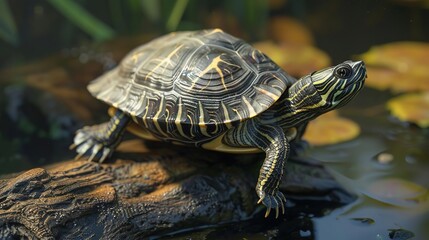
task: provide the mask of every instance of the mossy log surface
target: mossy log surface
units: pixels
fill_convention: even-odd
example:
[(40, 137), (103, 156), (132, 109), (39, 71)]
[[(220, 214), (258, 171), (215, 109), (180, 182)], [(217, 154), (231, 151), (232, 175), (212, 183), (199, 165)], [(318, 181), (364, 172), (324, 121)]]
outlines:
[[(232, 222), (263, 216), (257, 213), (264, 209), (257, 205), (257, 197), (254, 190), (259, 162), (250, 160), (261, 158), (261, 155), (230, 156), (196, 149), (165, 146), (148, 151), (140, 140), (125, 141), (109, 162), (101, 164), (84, 161), (68, 161), (44, 168), (36, 168), (22, 173), (5, 176), (0, 181), (0, 239), (136, 239), (177, 230), (224, 222)], [(343, 190), (325, 170), (321, 165), (291, 160), (288, 165), (288, 169), (281, 188), (289, 199), (305, 199), (313, 201), (324, 201), (343, 204), (352, 201), (353, 197)], [(232, 158), (249, 159), (251, 163), (236, 161)], [(295, 206), (287, 205), (287, 210)]]

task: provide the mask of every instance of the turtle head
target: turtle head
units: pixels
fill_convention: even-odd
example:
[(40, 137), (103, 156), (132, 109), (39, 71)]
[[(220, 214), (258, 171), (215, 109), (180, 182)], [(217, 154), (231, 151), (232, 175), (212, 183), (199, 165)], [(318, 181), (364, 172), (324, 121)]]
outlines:
[(338, 108), (349, 102), (360, 90), (363, 86), (366, 76), (366, 69), (364, 63), (361, 61), (351, 62), (353, 61), (347, 61), (341, 64), (319, 71), (315, 72), (310, 75), (312, 83), (320, 98), (320, 108), (323, 112)]
[(364, 63), (361, 61), (351, 62), (353, 61), (347, 61), (336, 66), (330, 67), (313, 73), (302, 78), (293, 85), (292, 88), (293, 95), (291, 104), (295, 106), (295, 109), (299, 109), (299, 111), (306, 110), (320, 114), (342, 106), (349, 102), (359, 91), (363, 86), (366, 75), (366, 69)]

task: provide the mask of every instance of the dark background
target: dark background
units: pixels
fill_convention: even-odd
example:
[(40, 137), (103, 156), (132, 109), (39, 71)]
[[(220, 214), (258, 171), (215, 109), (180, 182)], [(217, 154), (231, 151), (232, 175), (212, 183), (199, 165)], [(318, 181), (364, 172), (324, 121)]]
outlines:
[[(1, 0), (8, 5), (15, 27), (15, 32), (11, 41), (0, 40), (0, 67), (11, 66), (46, 56), (61, 49), (74, 47), (85, 43), (100, 42), (120, 36), (141, 35), (147, 34), (158, 35), (174, 30), (185, 30), (215, 27), (222, 27), (226, 31), (250, 41), (266, 39), (270, 37), (267, 30), (270, 18), (277, 16), (286, 16), (296, 18), (308, 27), (315, 38), (317, 46), (330, 54), (334, 62), (339, 62), (353, 55), (365, 52), (373, 45), (394, 41), (410, 40), (429, 41), (429, 18), (427, 1), (349, 0), (332, 0), (328, 1), (310, 0), (278, 0), (264, 1), (258, 0), (248, 1), (244, 0), (228, 1), (190, 0), (185, 2), (183, 15), (174, 22), (174, 27), (168, 27), (168, 21), (181, 1), (136, 1), (132, 0), (122, 1), (109, 0), (71, 1), (78, 4), (91, 15), (109, 27), (113, 34), (107, 37), (97, 38), (82, 29), (50, 2), (57, 2), (40, 0), (24, 1)], [(73, 13), (78, 18), (81, 13), (77, 11)], [(145, 5), (140, 2), (156, 2)]]

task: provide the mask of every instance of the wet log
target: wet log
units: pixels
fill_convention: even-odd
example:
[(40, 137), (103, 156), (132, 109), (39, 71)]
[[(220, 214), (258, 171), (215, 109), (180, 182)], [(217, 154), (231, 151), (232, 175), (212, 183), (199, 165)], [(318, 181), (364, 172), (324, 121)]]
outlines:
[[(6, 176), (0, 179), (0, 239), (138, 239), (188, 228), (218, 223), (240, 221), (254, 217), (262, 218), (263, 207), (256, 204), (257, 198), (254, 189), (260, 164), (261, 155), (243, 155), (237, 156), (225, 155), (197, 149), (167, 146), (146, 148), (140, 140), (125, 141), (109, 162), (102, 164), (85, 161), (67, 161), (43, 168), (36, 168), (23, 173)], [(293, 199), (345, 203), (352, 201), (353, 197), (340, 187), (321, 165), (301, 161), (291, 160), (281, 188), (288, 199), (287, 211), (294, 208)]]

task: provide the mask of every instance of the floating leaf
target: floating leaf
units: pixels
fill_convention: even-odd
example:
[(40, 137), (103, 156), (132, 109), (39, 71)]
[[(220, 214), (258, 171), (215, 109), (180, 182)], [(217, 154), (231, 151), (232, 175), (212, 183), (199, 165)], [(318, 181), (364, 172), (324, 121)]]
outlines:
[(366, 81), (365, 85), (379, 90), (385, 90), (390, 89), (394, 92), (399, 92), (422, 91), (429, 91), (429, 76), (422, 76), (411, 73), (404, 73), (398, 72), (390, 68), (385, 67), (381, 67), (367, 66), (367, 73), (368, 77)]
[(378, 201), (396, 206), (405, 207), (413, 207), (417, 205), (422, 202), (427, 201), (428, 193), (427, 189), (419, 185), (412, 182), (400, 179), (394, 178), (389, 178), (385, 179), (378, 180), (364, 187), (363, 193), (367, 196)]
[(359, 57), (367, 63), (368, 78), (366, 82), (368, 86), (381, 90), (390, 89), (395, 92), (403, 92), (421, 90), (429, 90), (429, 68), (427, 67), (429, 64), (429, 43), (411, 42), (395, 42), (371, 48), (368, 52)]
[(254, 43), (254, 47), (265, 53), (268, 56), (275, 62), (293, 76), (297, 77), (301, 77), (310, 73), (317, 70), (327, 67), (331, 65), (331, 61), (328, 55), (324, 52), (314, 47), (310, 46), (305, 46), (303, 45), (299, 46), (288, 44), (281, 44), (283, 45), (276, 44), (270, 41), (266, 41), (262, 42)]
[(388, 101), (387, 106), (391, 113), (395, 116), (402, 121), (407, 121), (415, 123), (422, 128), (429, 127), (429, 92), (423, 92), (425, 93), (420, 93), (406, 94), (392, 99)]
[(353, 139), (359, 135), (360, 129), (359, 125), (354, 122), (350, 120), (345, 118), (339, 117), (336, 111), (332, 111), (313, 120), (309, 123), (303, 138), (313, 145), (318, 146), (333, 144), (335, 144)]
[(427, 67), (429, 64), (429, 43), (417, 42), (393, 42), (395, 43), (390, 43), (379, 46), (372, 47), (369, 51), (361, 56), (362, 60), (368, 65), (384, 66), (392, 69), (398, 72), (405, 73), (409, 73), (411, 72), (416, 75), (420, 75), (429, 76), (429, 68)]
[(312, 35), (308, 28), (302, 23), (292, 18), (283, 16), (281, 17), (275, 17), (270, 20), (269, 27), (270, 31), (270, 35), (273, 40), (278, 41), (283, 43), (287, 43), (295, 45), (314, 45), (314, 40)]

